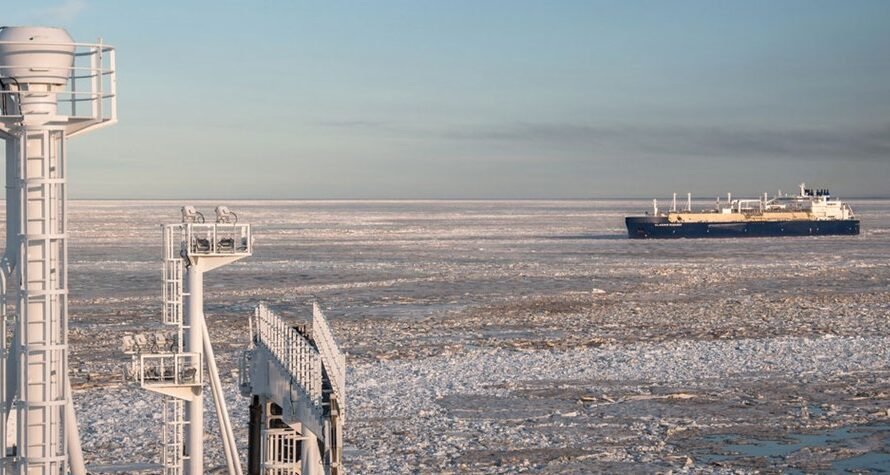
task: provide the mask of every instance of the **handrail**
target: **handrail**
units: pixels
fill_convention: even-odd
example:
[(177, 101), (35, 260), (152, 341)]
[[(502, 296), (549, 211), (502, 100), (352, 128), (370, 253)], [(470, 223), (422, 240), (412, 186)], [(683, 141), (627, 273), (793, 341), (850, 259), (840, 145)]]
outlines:
[[(69, 42), (42, 42), (36, 43), (29, 41), (0, 40), (0, 45), (17, 45), (33, 47), (38, 46), (56, 46), (82, 48), (96, 48), (100, 49), (104, 52), (111, 51), (115, 49), (113, 46), (102, 43), (91, 43)], [(71, 54), (80, 54), (75, 51)]]
[(202, 361), (198, 353), (164, 353), (160, 354), (140, 354), (140, 370), (139, 377), (140, 383), (143, 387), (154, 386), (172, 386), (193, 385), (198, 386), (202, 384)]
[[(184, 240), (187, 246), (186, 250), (188, 254), (197, 256), (204, 255), (248, 255), (252, 253), (251, 230), (249, 224), (226, 223), (189, 223), (183, 225), (185, 229)], [(226, 242), (223, 240), (231, 240)]]
[(321, 378), (321, 361), (318, 351), (312, 347), (309, 341), (282, 319), (262, 304), (255, 309), (255, 340), (258, 344), (262, 344), (286, 371), (293, 381), (309, 398), (313, 406), (320, 407), (322, 403)]
[(331, 330), (326, 318), (320, 308), (318, 302), (313, 302), (313, 337), (317, 346), (334, 391), (340, 402), (341, 406), (345, 406), (345, 370), (346, 366), (345, 357), (334, 340)]
[(297, 475), (300, 473), (298, 464), (300, 455), (299, 446), (300, 441), (310, 438), (288, 428), (280, 428), (278, 429), (263, 429), (262, 435), (264, 450), (263, 459), (263, 469), (268, 473), (273, 473), (277, 475)]
[[(64, 77), (66, 83), (47, 91), (36, 91), (26, 87), (27, 81), (12, 81), (16, 77), (15, 70), (22, 69), (22, 65), (6, 63), (0, 64), (0, 78), (6, 86), (0, 92), (0, 118), (3, 122), (21, 120), (27, 115), (36, 116), (52, 115), (54, 120), (68, 117), (68, 132), (71, 137), (90, 129), (106, 126), (116, 122), (117, 114), (116, 71), (115, 48), (101, 43), (35, 43), (28, 41), (0, 41), (0, 45), (12, 45), (27, 46), (27, 52), (32, 53), (45, 50), (58, 53), (57, 49), (64, 48), (63, 54), (70, 54), (72, 61), (69, 65), (43, 64), (31, 64), (27, 66), (34, 74), (44, 70), (52, 72), (53, 76)], [(26, 106), (40, 105), (46, 108), (23, 111), (19, 100), (30, 100)], [(40, 100), (41, 93), (47, 95), (46, 103)], [(6, 128), (0, 122), (0, 130)], [(50, 107), (56, 105), (57, 109)]]

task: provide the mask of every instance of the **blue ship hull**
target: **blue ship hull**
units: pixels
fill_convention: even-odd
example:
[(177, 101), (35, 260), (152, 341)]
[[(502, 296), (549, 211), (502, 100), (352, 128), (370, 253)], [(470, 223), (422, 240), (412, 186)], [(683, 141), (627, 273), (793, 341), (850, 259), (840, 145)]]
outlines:
[(669, 223), (667, 217), (659, 216), (625, 217), (629, 238), (645, 239), (650, 238), (762, 237), (783, 236), (849, 235), (858, 235), (860, 231), (859, 220), (845, 220), (817, 221), (813, 220), (791, 221), (759, 222), (697, 223)]

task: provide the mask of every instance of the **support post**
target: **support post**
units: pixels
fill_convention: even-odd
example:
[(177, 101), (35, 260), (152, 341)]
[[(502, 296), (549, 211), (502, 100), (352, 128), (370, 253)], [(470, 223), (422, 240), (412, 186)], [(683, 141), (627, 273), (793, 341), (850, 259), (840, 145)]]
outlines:
[[(187, 352), (199, 353), (199, 359), (203, 358), (203, 337), (202, 330), (203, 320), (202, 316), (203, 308), (203, 272), (193, 265), (188, 271), (189, 305), (186, 313), (187, 335)], [(195, 398), (187, 403), (187, 413), (189, 424), (187, 436), (188, 460), (186, 475), (203, 475), (203, 433), (204, 429), (203, 418), (203, 387), (196, 387), (197, 394)]]
[(320, 469), (322, 465), (319, 449), (318, 440), (318, 436), (311, 431), (306, 429), (304, 424), (302, 433), (303, 439), (301, 445), (301, 474), (306, 475), (322, 475), (323, 472)]
[(249, 408), (248, 461), (248, 475), (261, 475), (262, 460), (261, 441), (264, 418), (263, 410), (264, 404), (260, 396), (253, 394)]

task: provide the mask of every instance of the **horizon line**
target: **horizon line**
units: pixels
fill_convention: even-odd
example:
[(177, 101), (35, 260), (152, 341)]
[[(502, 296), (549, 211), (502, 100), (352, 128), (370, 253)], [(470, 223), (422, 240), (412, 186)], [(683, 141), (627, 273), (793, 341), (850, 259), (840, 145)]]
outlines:
[[(326, 198), (314, 197), (310, 198), (302, 197), (234, 197), (182, 197), (170, 198), (148, 197), (129, 198), (121, 197), (70, 197), (69, 201), (574, 201), (597, 200), (632, 200), (671, 199), (671, 195), (666, 197), (638, 196), (601, 196), (579, 197), (479, 197), (377, 197), (352, 197)], [(843, 198), (845, 200), (885, 200), (890, 199), (890, 195), (868, 195), (856, 196), (850, 195)], [(692, 196), (693, 201), (700, 201), (704, 198)], [(0, 202), (5, 202), (5, 199), (0, 198)], [(710, 196), (707, 200), (713, 200)]]

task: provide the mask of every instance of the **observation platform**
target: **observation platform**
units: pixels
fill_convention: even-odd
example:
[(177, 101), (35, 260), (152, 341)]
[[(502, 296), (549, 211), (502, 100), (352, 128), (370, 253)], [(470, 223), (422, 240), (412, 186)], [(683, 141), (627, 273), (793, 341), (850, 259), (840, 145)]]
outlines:
[(190, 352), (181, 352), (177, 353), (140, 354), (138, 358), (138, 374), (134, 375), (138, 378), (140, 385), (145, 389), (183, 399), (190, 399), (203, 385), (203, 363), (201, 354)]
[(110, 125), (117, 123), (117, 93), (115, 48), (102, 43), (76, 43), (64, 31), (53, 28), (0, 26), (0, 136), (8, 134), (15, 124), (37, 124), (63, 128), (69, 138), (93, 128)]
[(210, 257), (214, 256), (225, 257), (245, 257), (252, 254), (252, 247), (251, 230), (249, 224), (218, 223), (187, 223), (176, 226), (183, 226), (183, 251), (189, 257)]

